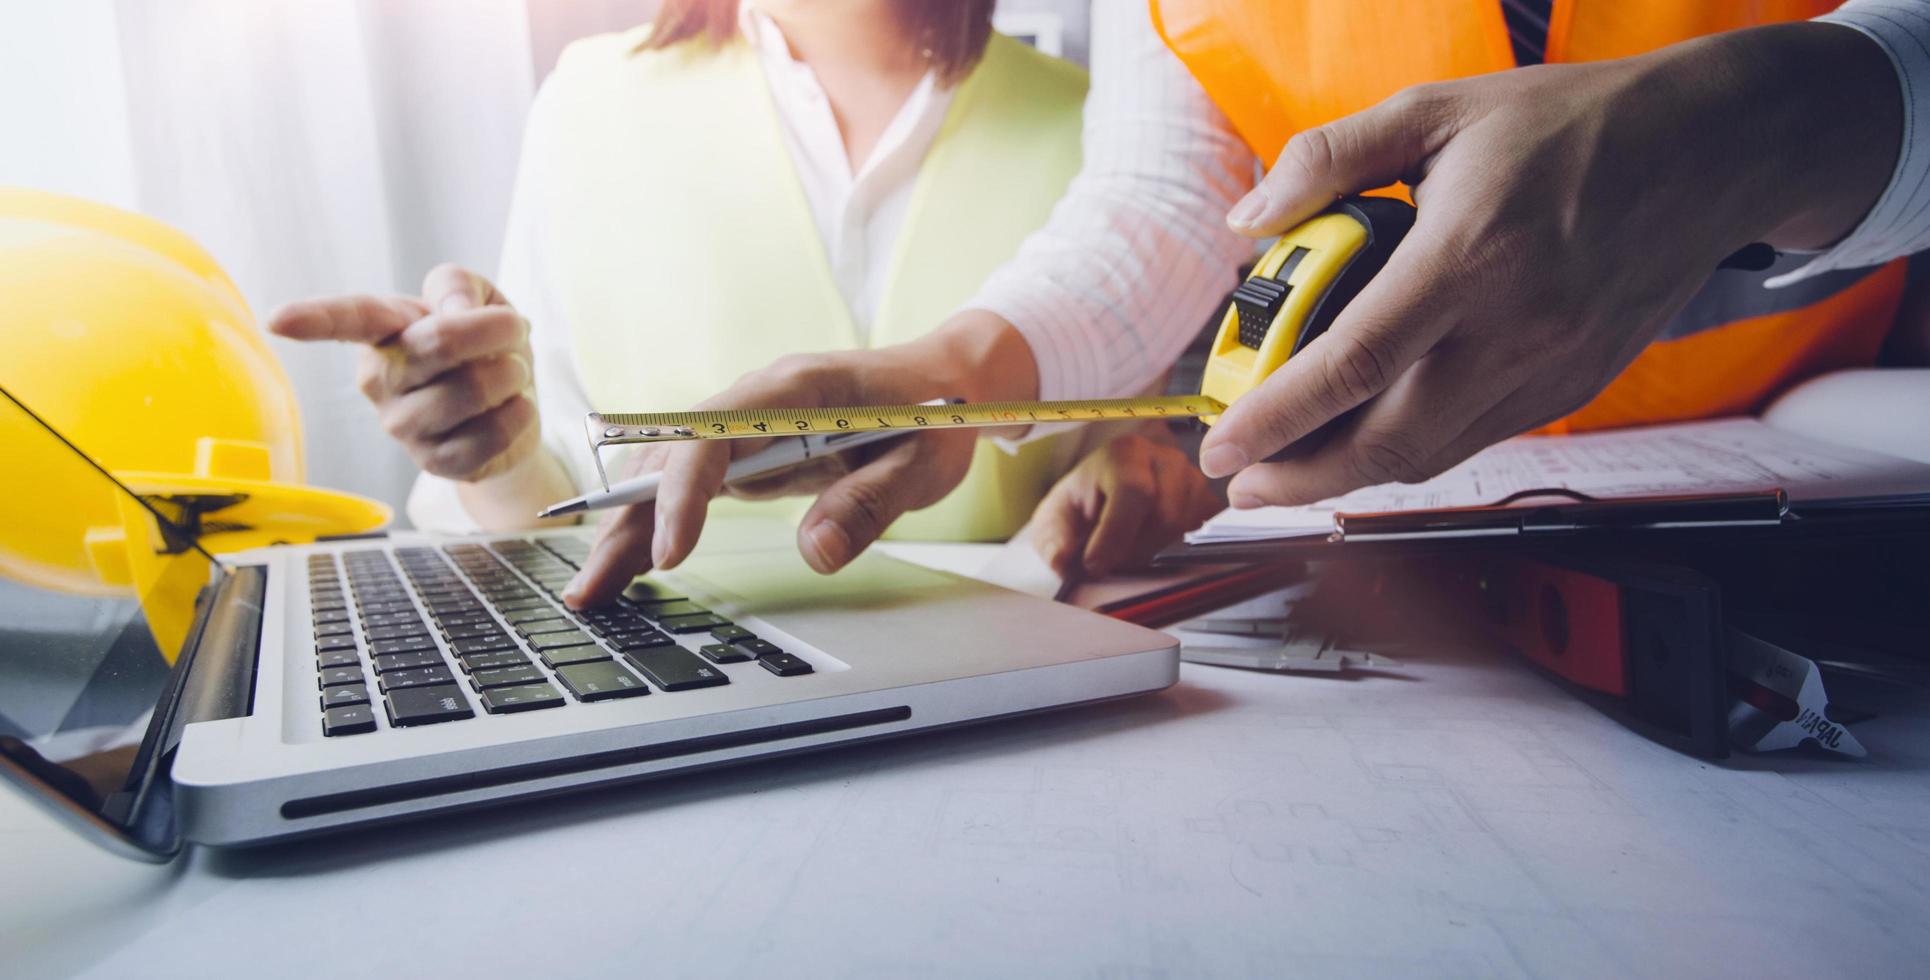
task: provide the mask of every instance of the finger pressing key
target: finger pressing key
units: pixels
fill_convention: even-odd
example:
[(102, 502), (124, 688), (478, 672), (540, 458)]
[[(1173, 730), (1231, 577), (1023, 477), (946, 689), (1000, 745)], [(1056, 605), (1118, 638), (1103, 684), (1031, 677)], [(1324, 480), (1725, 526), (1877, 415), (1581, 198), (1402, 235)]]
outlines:
[(564, 591), (563, 597), (567, 605), (576, 609), (592, 608), (613, 601), (635, 576), (650, 569), (650, 552), (656, 506), (653, 502), (625, 506), (610, 517), (599, 531), (590, 554)]

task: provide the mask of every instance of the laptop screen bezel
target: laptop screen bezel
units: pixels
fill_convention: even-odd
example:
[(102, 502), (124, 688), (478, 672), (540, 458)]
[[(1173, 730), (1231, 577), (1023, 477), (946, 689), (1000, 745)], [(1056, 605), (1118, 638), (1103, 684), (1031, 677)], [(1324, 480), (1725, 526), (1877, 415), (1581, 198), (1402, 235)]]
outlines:
[[(141, 860), (167, 862), (181, 851), (183, 842), (167, 786), (165, 758), (180, 724), (182, 696), (206, 627), (211, 600), (230, 576), (231, 570), (190, 536), (182, 536), (181, 543), (199, 553), (209, 562), (210, 580), (198, 594), (189, 632), (161, 690), (129, 773), (129, 783), (136, 788), (123, 823), (80, 803), (12, 758), (0, 753), (0, 772), (58, 819), (109, 850)], [(1, 384), (0, 396), (151, 515), (162, 532), (173, 534), (170, 520)]]

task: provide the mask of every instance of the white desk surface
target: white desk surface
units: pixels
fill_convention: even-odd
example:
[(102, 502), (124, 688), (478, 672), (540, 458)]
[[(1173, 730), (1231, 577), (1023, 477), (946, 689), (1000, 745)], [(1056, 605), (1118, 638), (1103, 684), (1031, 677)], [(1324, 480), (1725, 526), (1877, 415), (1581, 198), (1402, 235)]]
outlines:
[(1398, 673), (1350, 679), (1262, 674), (1187, 665), (1177, 688), (1141, 699), (257, 851), (195, 852), (168, 869), (117, 860), (70, 835), (9, 791), (0, 795), (0, 972), (12, 976), (490, 976), (511, 975), (942, 976), (1922, 976), (1930, 959), (1930, 702), (1916, 697), (1856, 729), (1874, 755), (1862, 764), (1808, 757), (1746, 758), (1725, 769), (1676, 755), (1623, 730), (1517, 663), (1480, 654), (1407, 654)]

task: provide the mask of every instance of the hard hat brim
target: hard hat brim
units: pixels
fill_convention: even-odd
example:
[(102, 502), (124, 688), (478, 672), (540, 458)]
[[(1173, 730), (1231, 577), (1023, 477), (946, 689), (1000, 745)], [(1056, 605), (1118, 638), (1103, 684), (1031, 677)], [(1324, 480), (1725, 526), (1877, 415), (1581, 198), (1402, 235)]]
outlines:
[(199, 542), (210, 551), (225, 552), (281, 543), (303, 543), (327, 536), (357, 534), (375, 530), (390, 522), (393, 510), (382, 502), (346, 492), (295, 484), (161, 473), (115, 471), (114, 476), (136, 494), (154, 501), (161, 512), (167, 515), (186, 504), (199, 514), (203, 532)]

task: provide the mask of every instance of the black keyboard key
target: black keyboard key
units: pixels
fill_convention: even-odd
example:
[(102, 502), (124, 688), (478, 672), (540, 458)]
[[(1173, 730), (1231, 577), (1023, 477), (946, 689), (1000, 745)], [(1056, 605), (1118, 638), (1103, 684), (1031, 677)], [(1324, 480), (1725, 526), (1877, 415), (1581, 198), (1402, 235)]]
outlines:
[(378, 656), (435, 650), (435, 643), (426, 634), (404, 638), (379, 641), (370, 644), (370, 654)]
[(380, 687), (384, 692), (406, 688), (451, 683), (456, 679), (445, 665), (415, 669), (395, 670), (380, 674), (378, 679)]
[(585, 620), (601, 623), (634, 622), (648, 622), (647, 618), (634, 607), (620, 605), (616, 606), (606, 606), (585, 610), (579, 613)]
[(352, 667), (359, 667), (360, 657), (355, 648), (351, 644), (350, 648), (318, 652), (317, 659), (318, 669), (326, 670), (331, 668)]
[(320, 671), (319, 686), (325, 687), (343, 684), (363, 684), (365, 679), (360, 666), (325, 668)]
[(753, 658), (750, 654), (737, 647), (727, 643), (716, 643), (702, 646), (698, 652), (713, 663), (721, 664), (748, 661)]
[(477, 639), (503, 635), (502, 628), (493, 622), (459, 625), (444, 627), (442, 631), (451, 641), (470, 639)]
[(539, 655), (543, 662), (553, 669), (572, 664), (609, 660), (609, 654), (596, 645), (580, 645), (542, 651)]
[(548, 634), (577, 631), (577, 624), (561, 618), (552, 616), (548, 618), (537, 619), (520, 624), (515, 627), (518, 632), (526, 638), (534, 638), (544, 634)]
[(323, 624), (316, 624), (315, 633), (318, 639), (331, 636), (343, 636), (350, 635), (353, 629), (352, 625), (346, 621)]
[(640, 616), (589, 622), (590, 628), (601, 635), (607, 636), (624, 633), (631, 633), (647, 631), (653, 628), (649, 620)]
[(323, 709), (360, 704), (367, 705), (371, 700), (366, 684), (344, 684), (324, 688), (321, 695), (320, 702)]
[(492, 622), (493, 618), (488, 611), (478, 606), (473, 608), (444, 611), (431, 611), (431, 618), (440, 625), (449, 626), (481, 622)]
[(538, 651), (583, 645), (593, 645), (594, 639), (588, 634), (580, 630), (572, 628), (563, 632), (547, 632), (528, 637), (529, 644)]
[(431, 631), (428, 625), (418, 618), (412, 617), (406, 620), (396, 620), (380, 623), (363, 622), (363, 635), (371, 642), (401, 639), (408, 639), (428, 635)]
[(516, 686), (492, 688), (481, 692), (480, 699), (486, 709), (494, 715), (561, 706), (566, 703), (560, 693), (549, 683), (543, 682)]
[(426, 637), (426, 627), (419, 623), (414, 624), (380, 627), (366, 630), (365, 634), (371, 643), (386, 640), (413, 639), (419, 637)]
[(459, 656), (464, 656), (501, 651), (514, 651), (518, 648), (516, 642), (504, 633), (493, 636), (461, 640), (451, 642), (451, 649)]
[(783, 651), (773, 643), (767, 640), (753, 637), (747, 640), (740, 641), (734, 644), (754, 656), (760, 657), (783, 653)]
[(374, 669), (379, 675), (397, 670), (409, 670), (443, 665), (444, 661), (436, 651), (420, 651), (373, 657)]
[(757, 638), (750, 631), (743, 627), (735, 625), (727, 625), (712, 629), (711, 633), (714, 638), (725, 643), (730, 643)]
[(342, 622), (351, 618), (349, 613), (345, 608), (315, 612), (312, 617), (315, 622), (322, 623)]
[(642, 682), (612, 661), (572, 665), (557, 669), (558, 680), (580, 701), (588, 702), (644, 695), (649, 691)]
[(471, 676), (471, 686), (479, 690), (490, 688), (525, 685), (543, 681), (546, 677), (533, 666), (526, 662), (520, 666), (511, 666), (494, 669), (475, 670)]
[(687, 600), (680, 600), (638, 606), (644, 614), (655, 621), (667, 617), (693, 615), (708, 613), (707, 609)]
[(475, 672), (529, 665), (530, 661), (522, 653), (512, 650), (470, 654), (460, 658), (465, 670)]
[(551, 537), (537, 540), (540, 545), (563, 560), (579, 563), (587, 558), (590, 550), (589, 544), (580, 538), (566, 537)]
[(722, 626), (730, 625), (728, 620), (714, 614), (706, 612), (693, 614), (666, 617), (659, 620), (659, 626), (665, 631), (676, 634), (684, 634), (709, 631)]
[(623, 598), (639, 603), (659, 603), (680, 600), (685, 598), (682, 594), (664, 584), (649, 580), (639, 579), (633, 581), (623, 592)]
[(420, 627), (424, 625), (421, 616), (412, 609), (363, 616), (364, 627), (371, 630), (403, 626), (413, 626)]
[(672, 646), (625, 652), (626, 658), (640, 670), (650, 681), (666, 691), (678, 691), (730, 683), (728, 676), (716, 667), (679, 647)]
[(539, 607), (507, 613), (505, 618), (513, 626), (520, 626), (527, 623), (559, 618), (558, 613), (549, 604), (545, 603)]
[(655, 630), (645, 630), (640, 632), (612, 634), (608, 638), (611, 644), (621, 650), (645, 649), (653, 647), (673, 645), (675, 641), (665, 634)]
[(324, 713), (324, 736), (337, 736), (373, 732), (376, 728), (375, 718), (369, 705), (363, 704), (329, 708)]
[(759, 657), (757, 662), (769, 671), (780, 676), (794, 676), (813, 673), (813, 669), (808, 663), (792, 654), (780, 651), (776, 653)]
[(385, 703), (390, 721), (395, 726), (402, 727), (472, 718), (474, 714), (460, 688), (455, 683), (395, 690), (385, 693)]

